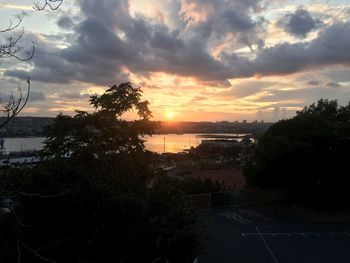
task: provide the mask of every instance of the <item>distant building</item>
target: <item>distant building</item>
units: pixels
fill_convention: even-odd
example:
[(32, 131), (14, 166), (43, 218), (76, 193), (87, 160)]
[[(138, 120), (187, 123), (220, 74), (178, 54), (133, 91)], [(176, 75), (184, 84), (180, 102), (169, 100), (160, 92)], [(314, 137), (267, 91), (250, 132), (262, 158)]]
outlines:
[(224, 148), (242, 147), (244, 147), (244, 144), (235, 140), (223, 139), (218, 139), (214, 140), (202, 140), (202, 144), (208, 146)]

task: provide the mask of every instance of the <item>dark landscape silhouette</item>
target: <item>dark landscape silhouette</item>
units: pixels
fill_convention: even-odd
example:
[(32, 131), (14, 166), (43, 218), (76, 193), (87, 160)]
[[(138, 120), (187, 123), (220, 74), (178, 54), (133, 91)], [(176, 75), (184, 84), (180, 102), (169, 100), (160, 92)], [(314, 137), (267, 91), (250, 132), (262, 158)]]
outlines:
[[(0, 262), (35, 263), (45, 262), (58, 263), (138, 262), (161, 263), (249, 263), (309, 263), (350, 263), (350, 213), (349, 196), (350, 178), (348, 174), (350, 139), (350, 38), (349, 1), (305, 1), (302, 6), (298, 1), (228, 0), (75, 0), (3, 1), (0, 7)], [(32, 148), (23, 145), (23, 140), (34, 143)]]

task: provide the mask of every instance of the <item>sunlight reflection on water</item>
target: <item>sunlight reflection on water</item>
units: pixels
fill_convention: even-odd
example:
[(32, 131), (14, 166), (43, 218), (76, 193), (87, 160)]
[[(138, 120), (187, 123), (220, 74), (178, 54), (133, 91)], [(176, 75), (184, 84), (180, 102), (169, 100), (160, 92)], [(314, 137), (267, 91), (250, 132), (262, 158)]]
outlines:
[[(199, 138), (196, 136), (201, 134), (183, 134), (179, 135), (175, 134), (156, 134), (158, 135), (148, 136), (144, 137), (146, 149), (152, 151), (160, 153), (164, 153), (164, 137), (165, 139), (165, 152), (175, 153), (183, 151), (185, 149), (198, 146), (201, 142), (202, 138)], [(34, 150), (38, 150), (42, 149), (44, 137), (31, 137), (27, 138), (5, 138), (5, 146), (6, 152)], [(237, 135), (235, 134), (225, 134), (228, 135)]]

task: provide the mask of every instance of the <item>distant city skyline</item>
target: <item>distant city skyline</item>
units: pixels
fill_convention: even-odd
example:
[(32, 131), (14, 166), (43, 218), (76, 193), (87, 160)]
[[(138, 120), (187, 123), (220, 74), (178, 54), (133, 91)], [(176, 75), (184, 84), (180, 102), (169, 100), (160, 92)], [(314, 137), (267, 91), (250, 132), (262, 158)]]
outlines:
[[(0, 30), (7, 27), (10, 20), (15, 21), (15, 15), (26, 12), (23, 22), (25, 33), (21, 46), (30, 50), (32, 40), (36, 48), (34, 58), (28, 62), (21, 62), (14, 59), (2, 59), (0, 65), (0, 98), (5, 99), (21, 82), (23, 87), (28, 76), (32, 79), (32, 91), (29, 103), (20, 116), (54, 116), (61, 112), (72, 115), (75, 110), (91, 110), (88, 97), (95, 93), (102, 93), (108, 86), (128, 81), (143, 89), (143, 98), (148, 100), (155, 120), (191, 121), (230, 121), (255, 120), (274, 121), (292, 116), (297, 111), (321, 98), (337, 99), (341, 105), (350, 102), (350, 1), (250, 0), (167, 0), (163, 1), (147, 0), (65, 0), (60, 10), (37, 12), (32, 9), (33, 0), (0, 0)], [(132, 112), (126, 118), (133, 118)]]

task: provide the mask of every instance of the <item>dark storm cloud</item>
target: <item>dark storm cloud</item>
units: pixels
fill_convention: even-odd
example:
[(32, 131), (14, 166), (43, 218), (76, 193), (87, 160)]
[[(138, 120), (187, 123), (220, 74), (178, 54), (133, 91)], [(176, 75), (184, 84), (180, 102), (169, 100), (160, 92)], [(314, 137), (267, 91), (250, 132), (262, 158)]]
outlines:
[[(31, 79), (34, 80), (49, 83), (68, 84), (75, 80), (84, 82), (104, 85), (129, 79), (120, 69), (121, 65), (118, 60), (112, 59), (123, 51), (117, 48), (116, 37), (106, 32), (105, 27), (101, 27), (98, 23), (90, 23), (94, 26), (88, 27), (85, 26), (91, 21), (88, 20), (83, 22), (77, 30), (78, 36), (70, 47), (65, 49), (60, 49), (32, 36), (36, 43), (36, 51), (31, 63), (35, 65), (34, 69), (30, 73)], [(16, 77), (22, 79), (27, 79), (28, 72), (21, 70), (6, 70), (4, 76)], [(92, 34), (84, 32), (90, 30), (94, 30)]]
[(241, 16), (236, 12), (233, 10), (227, 10), (222, 14), (223, 16), (223, 18), (231, 28), (234, 31), (248, 31), (252, 29), (255, 25), (254, 23), (249, 16)]
[(330, 81), (332, 82), (327, 82), (326, 85), (327, 87), (336, 88), (341, 87), (341, 85), (339, 83), (335, 82), (334, 82)]
[[(160, 71), (185, 76), (195, 77), (204, 81), (224, 81), (232, 75), (232, 71), (229, 66), (214, 58), (208, 53), (205, 41), (195, 36), (186, 40), (182, 39), (178, 30), (171, 30), (164, 24), (155, 23), (140, 15), (132, 17), (129, 12), (129, 2), (125, 0), (102, 1), (84, 0), (78, 0), (83, 17), (82, 21), (74, 27), (74, 37), (70, 39), (70, 46), (64, 49), (58, 49), (45, 43), (37, 38), (37, 54), (33, 62), (35, 67), (31, 74), (33, 80), (54, 83), (69, 83), (75, 80), (102, 85), (128, 80), (128, 75), (122, 72), (125, 66), (133, 72), (144, 74)], [(220, 14), (214, 17), (211, 23), (203, 26), (211, 26), (213, 31), (217, 34), (225, 34), (229, 32), (246, 32), (254, 30), (255, 24), (248, 14), (248, 10), (255, 7), (259, 1), (237, 1), (229, 8), (225, 8), (226, 1), (220, 1)], [(58, 25), (65, 29), (73, 29), (73, 20), (63, 14), (58, 20)], [(8, 70), (5, 75), (24, 79), (29, 73), (22, 70)], [(213, 6), (216, 1), (206, 1)]]
[(44, 93), (40, 91), (31, 91), (30, 94), (30, 101), (32, 102), (45, 101), (46, 99), (46, 97)]
[[(263, 48), (263, 41), (257, 37), (258, 30), (262, 25), (263, 17), (259, 20), (253, 18), (262, 1), (256, 0), (247, 1), (239, 0), (234, 1), (218, 0), (184, 0), (184, 2), (197, 3), (196, 8), (203, 8), (195, 11), (208, 12), (208, 19), (191, 26), (184, 33), (178, 28), (172, 29), (161, 22), (156, 22), (139, 14), (131, 16), (129, 10), (129, 2), (125, 0), (78, 0), (82, 16), (79, 22), (74, 20), (74, 27), (66, 16), (59, 17), (58, 23), (64, 28), (70, 29), (74, 33), (62, 34), (62, 39), (69, 40), (67, 47), (61, 49), (36, 37), (36, 52), (32, 62), (34, 69), (30, 72), (12, 69), (4, 72), (5, 76), (16, 77), (26, 79), (29, 73), (33, 80), (49, 83), (57, 83), (66, 84), (77, 81), (105, 86), (130, 80), (128, 71), (148, 77), (152, 72), (163, 72), (196, 78), (202, 82), (227, 87), (227, 79), (249, 77), (257, 75), (279, 75), (295, 73), (307, 69), (322, 67), (332, 65), (350, 65), (350, 23), (337, 23), (326, 28), (319, 33), (318, 37), (310, 42), (294, 43), (283, 43), (267, 48)], [(214, 38), (224, 38), (227, 34), (236, 35), (237, 41), (244, 42), (249, 46), (256, 44), (259, 48), (254, 59), (248, 59), (230, 51), (223, 52), (216, 58), (209, 53), (208, 43)]]
[(307, 83), (308, 85), (313, 86), (322, 86), (337, 88), (342, 86), (337, 82), (333, 81), (331, 81), (326, 82), (319, 80), (309, 80)]
[(294, 36), (301, 38), (306, 38), (307, 34), (316, 29), (319, 28), (322, 23), (319, 19), (314, 19), (308, 11), (301, 8), (297, 9), (294, 13), (285, 15), (278, 23), (279, 25), (285, 29), (285, 31), (289, 33)]
[(308, 85), (313, 86), (317, 86), (322, 84), (322, 82), (318, 80), (309, 80), (307, 83)]
[[(46, 99), (46, 97), (44, 93), (40, 91), (31, 91), (29, 97), (31, 102), (38, 102), (45, 101)], [(5, 103), (9, 100), (10, 96), (10, 94), (5, 94), (0, 92), (0, 101)], [(14, 95), (17, 99), (19, 96), (19, 94), (14, 93)], [(24, 97), (27, 94), (23, 94)]]
[(261, 17), (252, 17), (262, 8), (261, 6), (264, 1), (260, 0), (250, 0), (252, 1), (242, 0), (229, 1), (223, 0), (182, 0), (185, 4), (193, 6), (188, 15), (184, 9), (183, 14), (188, 20), (188, 22), (192, 22), (193, 18), (191, 16), (192, 13), (199, 13), (197, 14), (207, 16), (204, 20), (194, 24), (190, 27), (196, 33), (196, 37), (201, 39), (206, 42), (210, 40), (218, 40), (223, 39), (228, 35), (235, 35), (235, 41), (243, 46), (247, 46), (251, 47), (256, 44), (259, 48), (264, 45), (263, 40), (258, 37), (258, 34), (262, 32), (263, 25), (266, 21)]
[(72, 28), (74, 25), (74, 23), (70, 16), (64, 15), (62, 15), (57, 21), (57, 25), (62, 28), (67, 30)]
[[(318, 37), (310, 42), (297, 43), (291, 44), (287, 43), (279, 44), (275, 46), (261, 50), (257, 55), (256, 59), (250, 62), (249, 67), (246, 64), (244, 68), (241, 67), (242, 72), (235, 72), (234, 76), (261, 75), (282, 75), (294, 73), (304, 70), (336, 65), (350, 66), (350, 22), (344, 23), (340, 22), (332, 25), (319, 33)], [(242, 59), (237, 59), (237, 64), (242, 63)]]
[(270, 90), (270, 94), (259, 98), (255, 101), (260, 102), (280, 102), (294, 100), (300, 100), (301, 97), (307, 104), (311, 103), (318, 100), (322, 98), (327, 98), (334, 99), (338, 98), (342, 90), (333, 88), (321, 87), (317, 87), (315, 88), (308, 88), (292, 90)]
[[(102, 1), (80, 0), (79, 2), (84, 18), (75, 28), (75, 38), (66, 49), (58, 49), (43, 42), (38, 39), (37, 54), (33, 61), (35, 68), (31, 73), (32, 79), (44, 82), (59, 83), (69, 83), (74, 80), (103, 85), (128, 80), (128, 75), (124, 73), (123, 68), (126, 67), (133, 72), (137, 72), (146, 75), (150, 72), (166, 72), (186, 76), (192, 76), (206, 80), (226, 80), (230, 75), (230, 69), (209, 55), (203, 42), (194, 38), (187, 41), (180, 39), (178, 30), (172, 30), (162, 24), (155, 24), (142, 16), (131, 17), (129, 13), (128, 1)], [(15, 77), (24, 78), (28, 73), (21, 70), (8, 70), (5, 75)]]

